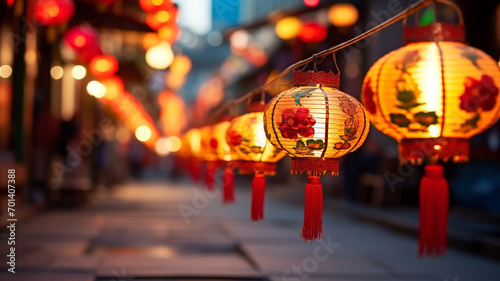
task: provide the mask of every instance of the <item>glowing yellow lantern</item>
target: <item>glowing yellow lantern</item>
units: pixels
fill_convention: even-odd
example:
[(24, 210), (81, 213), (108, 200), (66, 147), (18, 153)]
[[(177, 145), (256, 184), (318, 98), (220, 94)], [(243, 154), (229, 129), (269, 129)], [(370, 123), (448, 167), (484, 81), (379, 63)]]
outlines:
[(284, 40), (287, 40), (295, 38), (300, 34), (302, 28), (302, 24), (300, 20), (298, 18), (294, 17), (285, 17), (278, 21), (275, 27), (275, 31), (278, 36), (279, 37)]
[(234, 175), (233, 170), (234, 166), (233, 157), (231, 150), (226, 140), (226, 134), (229, 127), (231, 123), (227, 120), (221, 122), (214, 125), (211, 134), (210, 144), (212, 149), (214, 150), (217, 157), (219, 167), (225, 169), (222, 176), (223, 188), (223, 202), (225, 203), (234, 202)]
[(266, 184), (264, 175), (274, 175), (276, 171), (276, 162), (287, 155), (270, 144), (266, 137), (263, 124), (263, 111), (265, 107), (265, 103), (255, 103), (250, 105), (249, 112), (250, 112), (234, 119), (227, 131), (226, 140), (235, 158), (239, 159), (238, 166), (240, 174), (254, 174), (254, 178), (252, 182), (252, 193), (251, 216), (252, 220), (258, 220), (263, 219), (263, 211), (265, 188)]
[(480, 50), (464, 44), (464, 25), (453, 25), (441, 23), (433, 23), (427, 26), (406, 26), (404, 30), (405, 46), (385, 55), (372, 66), (365, 77), (362, 93), (362, 100), (375, 127), (398, 141), (400, 158), (404, 161), (421, 163), (424, 158), (429, 158), (432, 165), (427, 165), (425, 176), (421, 182), (420, 199), (420, 254), (443, 254), (446, 247), (446, 237), (448, 198), (448, 186), (443, 177), (443, 168), (437, 164), (438, 160), (461, 162), (467, 161), (469, 156), (469, 144), (468, 139), (492, 126), (500, 116), (500, 69), (496, 61)]
[(328, 19), (332, 25), (339, 27), (348, 27), (353, 25), (357, 22), (359, 15), (357, 8), (353, 5), (348, 3), (339, 3), (331, 6), (328, 11)]
[(292, 88), (283, 92), (271, 100), (266, 107), (264, 115), (264, 126), (267, 138), (276, 147), (284, 151), (292, 157), (292, 173), (300, 173), (307, 172), (309, 176), (309, 182), (306, 186), (305, 195), (305, 214), (301, 237), (307, 240), (319, 239), (322, 235), (322, 189), (319, 176), (328, 172), (337, 175), (339, 171), (338, 159), (344, 155), (358, 149), (365, 140), (369, 130), (369, 122), (362, 105), (353, 97), (338, 90), (339, 76), (331, 72), (306, 72), (294, 71)]

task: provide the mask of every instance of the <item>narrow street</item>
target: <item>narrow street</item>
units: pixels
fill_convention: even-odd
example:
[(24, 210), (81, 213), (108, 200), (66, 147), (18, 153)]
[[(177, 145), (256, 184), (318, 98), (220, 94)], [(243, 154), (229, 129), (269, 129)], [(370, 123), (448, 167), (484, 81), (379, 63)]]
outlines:
[[(18, 222), (16, 232), (16, 274), (7, 273), (6, 256), (2, 256), (0, 280), (46, 281), (199, 280), (272, 280), (289, 281), (306, 280), (315, 281), (340, 280), (359, 281), (363, 280), (416, 281), (463, 281), (468, 280), (497, 281), (500, 271), (498, 262), (449, 249), (446, 255), (440, 258), (419, 258), (417, 254), (417, 240), (390, 231), (379, 226), (361, 222), (345, 215), (324, 213), (324, 241), (306, 244), (299, 238), (302, 218), (302, 208), (297, 205), (291, 205), (267, 198), (264, 221), (254, 222), (249, 220), (250, 188), (237, 186), (236, 203), (228, 205), (223, 205), (219, 194), (205, 193), (200, 187), (182, 183), (173, 184), (161, 183), (130, 183), (116, 188), (110, 194), (102, 195), (89, 206), (79, 209), (48, 211)], [(0, 243), (2, 253), (6, 253), (8, 248), (5, 238)], [(8, 235), (2, 229), (2, 239)]]

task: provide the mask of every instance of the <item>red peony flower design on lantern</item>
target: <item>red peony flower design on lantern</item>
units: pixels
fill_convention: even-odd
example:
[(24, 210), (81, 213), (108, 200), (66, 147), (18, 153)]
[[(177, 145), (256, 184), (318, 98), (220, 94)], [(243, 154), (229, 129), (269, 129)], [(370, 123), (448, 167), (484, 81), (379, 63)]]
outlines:
[(282, 121), (279, 125), (279, 129), (283, 137), (291, 139), (297, 139), (299, 135), (303, 137), (311, 137), (316, 133), (313, 127), (316, 123), (316, 121), (309, 112), (309, 108), (297, 108), (296, 112), (292, 109), (288, 108), (283, 110), (282, 115)]
[(476, 112), (479, 108), (485, 111), (489, 111), (493, 109), (495, 105), (497, 96), (499, 91), (495, 85), (493, 80), (491, 76), (487, 75), (482, 75), (480, 80), (477, 80), (471, 77), (467, 77), (465, 83), (465, 91), (460, 97), (460, 109), (464, 110), (468, 112)]
[(376, 106), (373, 100), (374, 93), (371, 87), (371, 79), (368, 79), (367, 84), (366, 82), (365, 88), (363, 94), (363, 102), (365, 107), (370, 113), (375, 114), (376, 112)]
[(230, 144), (234, 146), (236, 146), (240, 145), (242, 141), (242, 137), (239, 133), (235, 131), (231, 131), (230, 134)]
[(210, 141), (210, 147), (214, 149), (216, 149), (218, 146), (218, 142), (216, 138), (211, 138)]

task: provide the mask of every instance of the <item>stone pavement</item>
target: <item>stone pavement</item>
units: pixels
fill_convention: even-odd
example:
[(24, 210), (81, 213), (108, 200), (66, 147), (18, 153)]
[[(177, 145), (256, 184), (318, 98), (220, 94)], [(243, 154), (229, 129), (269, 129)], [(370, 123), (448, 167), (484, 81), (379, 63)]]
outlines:
[(131, 183), (115, 189), (109, 196), (94, 201), (91, 206), (77, 210), (58, 210), (45, 212), (24, 221), (18, 221), (16, 232), (16, 274), (7, 273), (6, 261), (7, 247), (5, 229), (0, 234), (0, 280), (53, 281), (191, 280), (306, 281), (361, 281), (376, 280), (399, 281), (500, 281), (500, 264), (495, 261), (449, 249), (446, 255), (440, 258), (418, 258), (416, 239), (398, 234), (376, 225), (363, 223), (343, 214), (324, 214), (324, 241), (306, 245), (299, 237), (302, 217), (302, 207), (266, 198), (265, 221), (253, 222), (249, 220), (250, 192), (248, 187), (237, 187), (236, 202), (230, 205), (222, 205), (220, 195), (206, 194), (200, 187), (179, 183)]

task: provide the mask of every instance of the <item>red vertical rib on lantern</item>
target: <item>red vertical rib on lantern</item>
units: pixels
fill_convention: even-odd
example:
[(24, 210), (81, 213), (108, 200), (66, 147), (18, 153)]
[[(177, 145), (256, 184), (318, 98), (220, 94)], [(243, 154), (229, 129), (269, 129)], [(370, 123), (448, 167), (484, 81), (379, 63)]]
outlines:
[(234, 202), (234, 174), (232, 169), (228, 167), (227, 166), (224, 170), (222, 178), (223, 182), (223, 203), (229, 203)]
[(322, 216), (323, 202), (322, 187), (320, 183), (320, 177), (316, 176), (309, 176), (309, 181), (305, 188), (305, 200), (304, 217), (302, 230), (300, 235), (306, 242), (309, 241), (313, 242), (313, 241), (318, 239), (323, 238), (322, 227)]
[(215, 178), (216, 166), (214, 163), (208, 162), (210, 163), (207, 163), (205, 171), (205, 189), (209, 191), (213, 191), (214, 189), (214, 182)]
[(254, 222), (263, 218), (264, 197), (266, 184), (264, 174), (255, 173), (252, 183), (252, 191), (251, 214), (251, 218)]
[(443, 167), (439, 165), (427, 165), (425, 168), (425, 174), (421, 181), (420, 190), (419, 245), (419, 255), (444, 255), (446, 248), (447, 224), (449, 200), (448, 197), (448, 184), (446, 180), (443, 176)]

